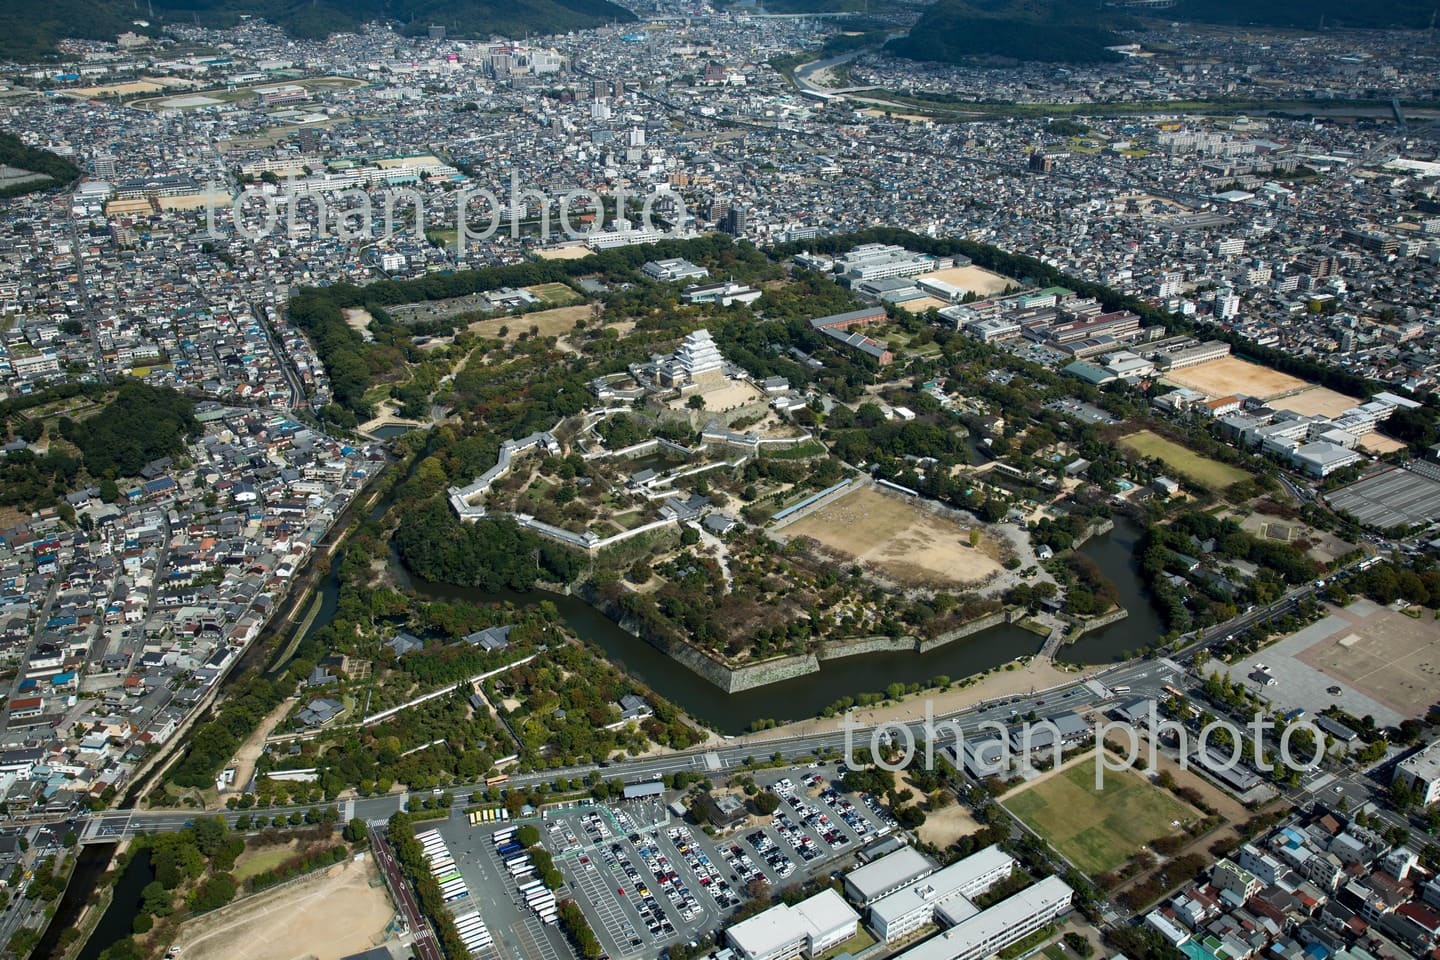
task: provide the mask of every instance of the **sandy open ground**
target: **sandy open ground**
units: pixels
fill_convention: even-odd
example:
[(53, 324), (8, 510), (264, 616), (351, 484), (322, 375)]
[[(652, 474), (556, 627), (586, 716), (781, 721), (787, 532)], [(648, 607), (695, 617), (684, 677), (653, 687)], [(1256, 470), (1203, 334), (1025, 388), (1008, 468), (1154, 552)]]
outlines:
[(1304, 389), (1307, 382), (1289, 375), (1231, 356), (1165, 373), (1163, 379), (1199, 391), (1213, 398), (1242, 394), (1267, 399)]
[(1435, 621), (1433, 611), (1423, 609), (1419, 620), (1373, 604), (1358, 604), (1335, 612), (1335, 616), (1349, 622), (1348, 629), (1340, 629), (1297, 655), (1298, 660), (1344, 682), (1405, 717), (1424, 716), (1429, 707), (1440, 698), (1440, 622)]
[(959, 287), (968, 291), (974, 291), (983, 296), (987, 296), (1001, 292), (1017, 281), (973, 265), (936, 271), (922, 275), (922, 279), (936, 279)]
[(343, 308), (342, 313), (348, 326), (359, 334), (366, 342), (374, 340), (373, 334), (370, 330), (370, 325), (374, 318), (370, 312), (363, 308)]
[(1355, 406), (1360, 402), (1357, 398), (1326, 388), (1316, 386), (1275, 401), (1273, 405), (1278, 409), (1286, 409), (1305, 415), (1318, 415), (1333, 418), (1338, 416), (1346, 410)]
[(178, 85), (183, 82), (168, 79), (162, 80), (146, 79), (114, 84), (73, 89), (65, 92), (69, 94), (88, 98), (110, 96), (127, 96), (161, 91), (172, 85)]
[(934, 297), (925, 297), (914, 300), (907, 301), (898, 305), (902, 310), (916, 314), (923, 313), (933, 308), (937, 309), (947, 306), (946, 302)]
[(538, 337), (559, 337), (574, 331), (576, 320), (588, 320), (593, 312), (587, 303), (524, 314), (500, 316), (470, 324), (468, 330), (486, 337), (498, 337), (501, 326), (508, 328), (507, 339), (513, 339), (523, 332), (528, 332), (533, 327), (538, 327)]
[(300, 960), (305, 957), (336, 958), (373, 948), (396, 913), (383, 885), (371, 886), (379, 874), (368, 854), (363, 862), (346, 862), (298, 883), (256, 895), (181, 925), (175, 944), (187, 960)]
[[(742, 381), (727, 380), (723, 385), (702, 391), (700, 395), (704, 398), (706, 411), (721, 412), (764, 399), (764, 394), (752, 384)], [(670, 406), (676, 409), (684, 409), (688, 403), (689, 395), (671, 402)]]
[(921, 510), (911, 503), (867, 488), (843, 497), (784, 528), (786, 537), (807, 536), (817, 540), (825, 549), (876, 567), (882, 574), (903, 582), (933, 583), (939, 581), (970, 583), (980, 582), (1001, 570), (994, 544), (983, 540), (980, 549), (969, 546), (969, 528), (954, 520)]
[(1404, 448), (1405, 444), (1397, 440), (1373, 432), (1360, 437), (1359, 448), (1377, 456), (1393, 452)]
[(582, 243), (534, 250), (535, 255), (541, 259), (552, 260), (566, 260), (581, 259), (592, 254), (591, 250)]

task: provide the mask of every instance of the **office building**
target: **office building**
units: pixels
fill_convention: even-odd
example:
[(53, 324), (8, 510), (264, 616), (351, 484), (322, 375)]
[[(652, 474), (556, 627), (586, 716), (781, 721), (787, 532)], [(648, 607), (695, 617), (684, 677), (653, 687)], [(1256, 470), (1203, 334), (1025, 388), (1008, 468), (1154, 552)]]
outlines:
[(719, 228), (722, 232), (734, 236), (741, 236), (746, 233), (748, 226), (747, 210), (741, 206), (732, 206), (727, 209), (719, 222)]

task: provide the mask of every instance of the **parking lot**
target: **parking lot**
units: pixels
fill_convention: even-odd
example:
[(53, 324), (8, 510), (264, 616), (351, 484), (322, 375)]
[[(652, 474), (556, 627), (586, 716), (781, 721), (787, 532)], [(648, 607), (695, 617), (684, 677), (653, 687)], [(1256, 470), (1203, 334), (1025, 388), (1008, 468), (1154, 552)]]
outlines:
[[(721, 929), (729, 915), (763, 885), (772, 891), (850, 866), (857, 851), (896, 828), (875, 799), (845, 794), (830, 784), (834, 766), (765, 771), (755, 776), (757, 787), (774, 790), (781, 806), (763, 826), (754, 816), (713, 838), (701, 827), (675, 816), (664, 802), (677, 796), (550, 809), (536, 825), (566, 884), (554, 893), (559, 900), (574, 899), (584, 912), (604, 951), (612, 958), (657, 955), (666, 948)], [(567, 960), (573, 955), (556, 927), (543, 925), (527, 906), (490, 839), (497, 830), (527, 821), (470, 826), (458, 815), (439, 826), (471, 893), (466, 909), (479, 908), (496, 940), (482, 955), (497, 960)]]

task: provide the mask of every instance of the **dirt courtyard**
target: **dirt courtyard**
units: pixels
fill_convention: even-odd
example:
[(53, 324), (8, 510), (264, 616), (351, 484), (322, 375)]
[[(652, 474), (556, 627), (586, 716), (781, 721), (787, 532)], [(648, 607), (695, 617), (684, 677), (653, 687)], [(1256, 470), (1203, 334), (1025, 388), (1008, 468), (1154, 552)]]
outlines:
[(807, 536), (817, 540), (825, 549), (877, 568), (880, 573), (903, 583), (980, 582), (1001, 571), (998, 545), (986, 537), (978, 548), (970, 547), (969, 528), (955, 520), (924, 511), (904, 499), (867, 488), (846, 496), (783, 528), (786, 537)]
[[(705, 401), (704, 411), (721, 412), (764, 400), (764, 394), (751, 383), (740, 380), (726, 380), (723, 384), (701, 390), (699, 394)], [(681, 410), (687, 408), (691, 394), (681, 397), (668, 404), (672, 409)]]
[(187, 960), (299, 960), (306, 957), (334, 958), (368, 950), (377, 944), (396, 913), (383, 885), (371, 886), (379, 877), (372, 858), (367, 854), (363, 862), (347, 861), (303, 881), (256, 895), (181, 925), (175, 945)]
[(1419, 620), (1374, 604), (1358, 604), (1334, 614), (1351, 625), (1300, 653), (1298, 660), (1350, 685), (1362, 693), (1408, 717), (1424, 716), (1430, 706), (1440, 699), (1440, 624), (1430, 609), (1421, 609)]
[(1359, 448), (1367, 452), (1378, 456), (1404, 449), (1405, 444), (1399, 441), (1382, 435), (1376, 432), (1372, 432), (1360, 437)]
[(1002, 292), (1016, 281), (976, 266), (971, 266), (952, 268), (932, 272), (921, 275), (920, 279), (935, 279), (961, 288), (968, 291), (973, 291), (982, 296), (988, 296)]
[(1338, 416), (1346, 410), (1358, 405), (1358, 399), (1324, 387), (1314, 387), (1276, 401), (1273, 405), (1279, 409), (1286, 409), (1308, 416), (1318, 415), (1333, 418)]
[(1201, 392), (1213, 398), (1242, 394), (1268, 399), (1304, 389), (1307, 385), (1306, 381), (1232, 356), (1228, 356), (1213, 361), (1163, 373), (1163, 379)]

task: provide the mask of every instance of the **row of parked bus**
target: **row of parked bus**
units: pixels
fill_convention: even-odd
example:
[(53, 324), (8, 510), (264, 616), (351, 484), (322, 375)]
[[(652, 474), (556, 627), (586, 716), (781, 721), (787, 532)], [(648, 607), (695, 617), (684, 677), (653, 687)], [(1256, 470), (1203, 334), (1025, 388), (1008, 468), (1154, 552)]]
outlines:
[(473, 954), (493, 944), (493, 939), (477, 910), (455, 917), (455, 925), (462, 941), (467, 950)]
[(437, 831), (430, 830), (415, 836), (421, 843), (429, 866), (439, 886), (445, 902), (452, 903), (469, 897), (468, 888), (456, 866), (454, 859)]
[(497, 831), (492, 837), (497, 853), (507, 872), (515, 883), (528, 908), (534, 911), (541, 921), (548, 924), (558, 923), (558, 907), (553, 893), (535, 873), (535, 868), (528, 853), (516, 838), (517, 830), (513, 826)]
[(488, 807), (479, 809), (468, 812), (468, 820), (471, 827), (487, 823), (510, 821), (510, 815), (507, 809), (500, 807)]

